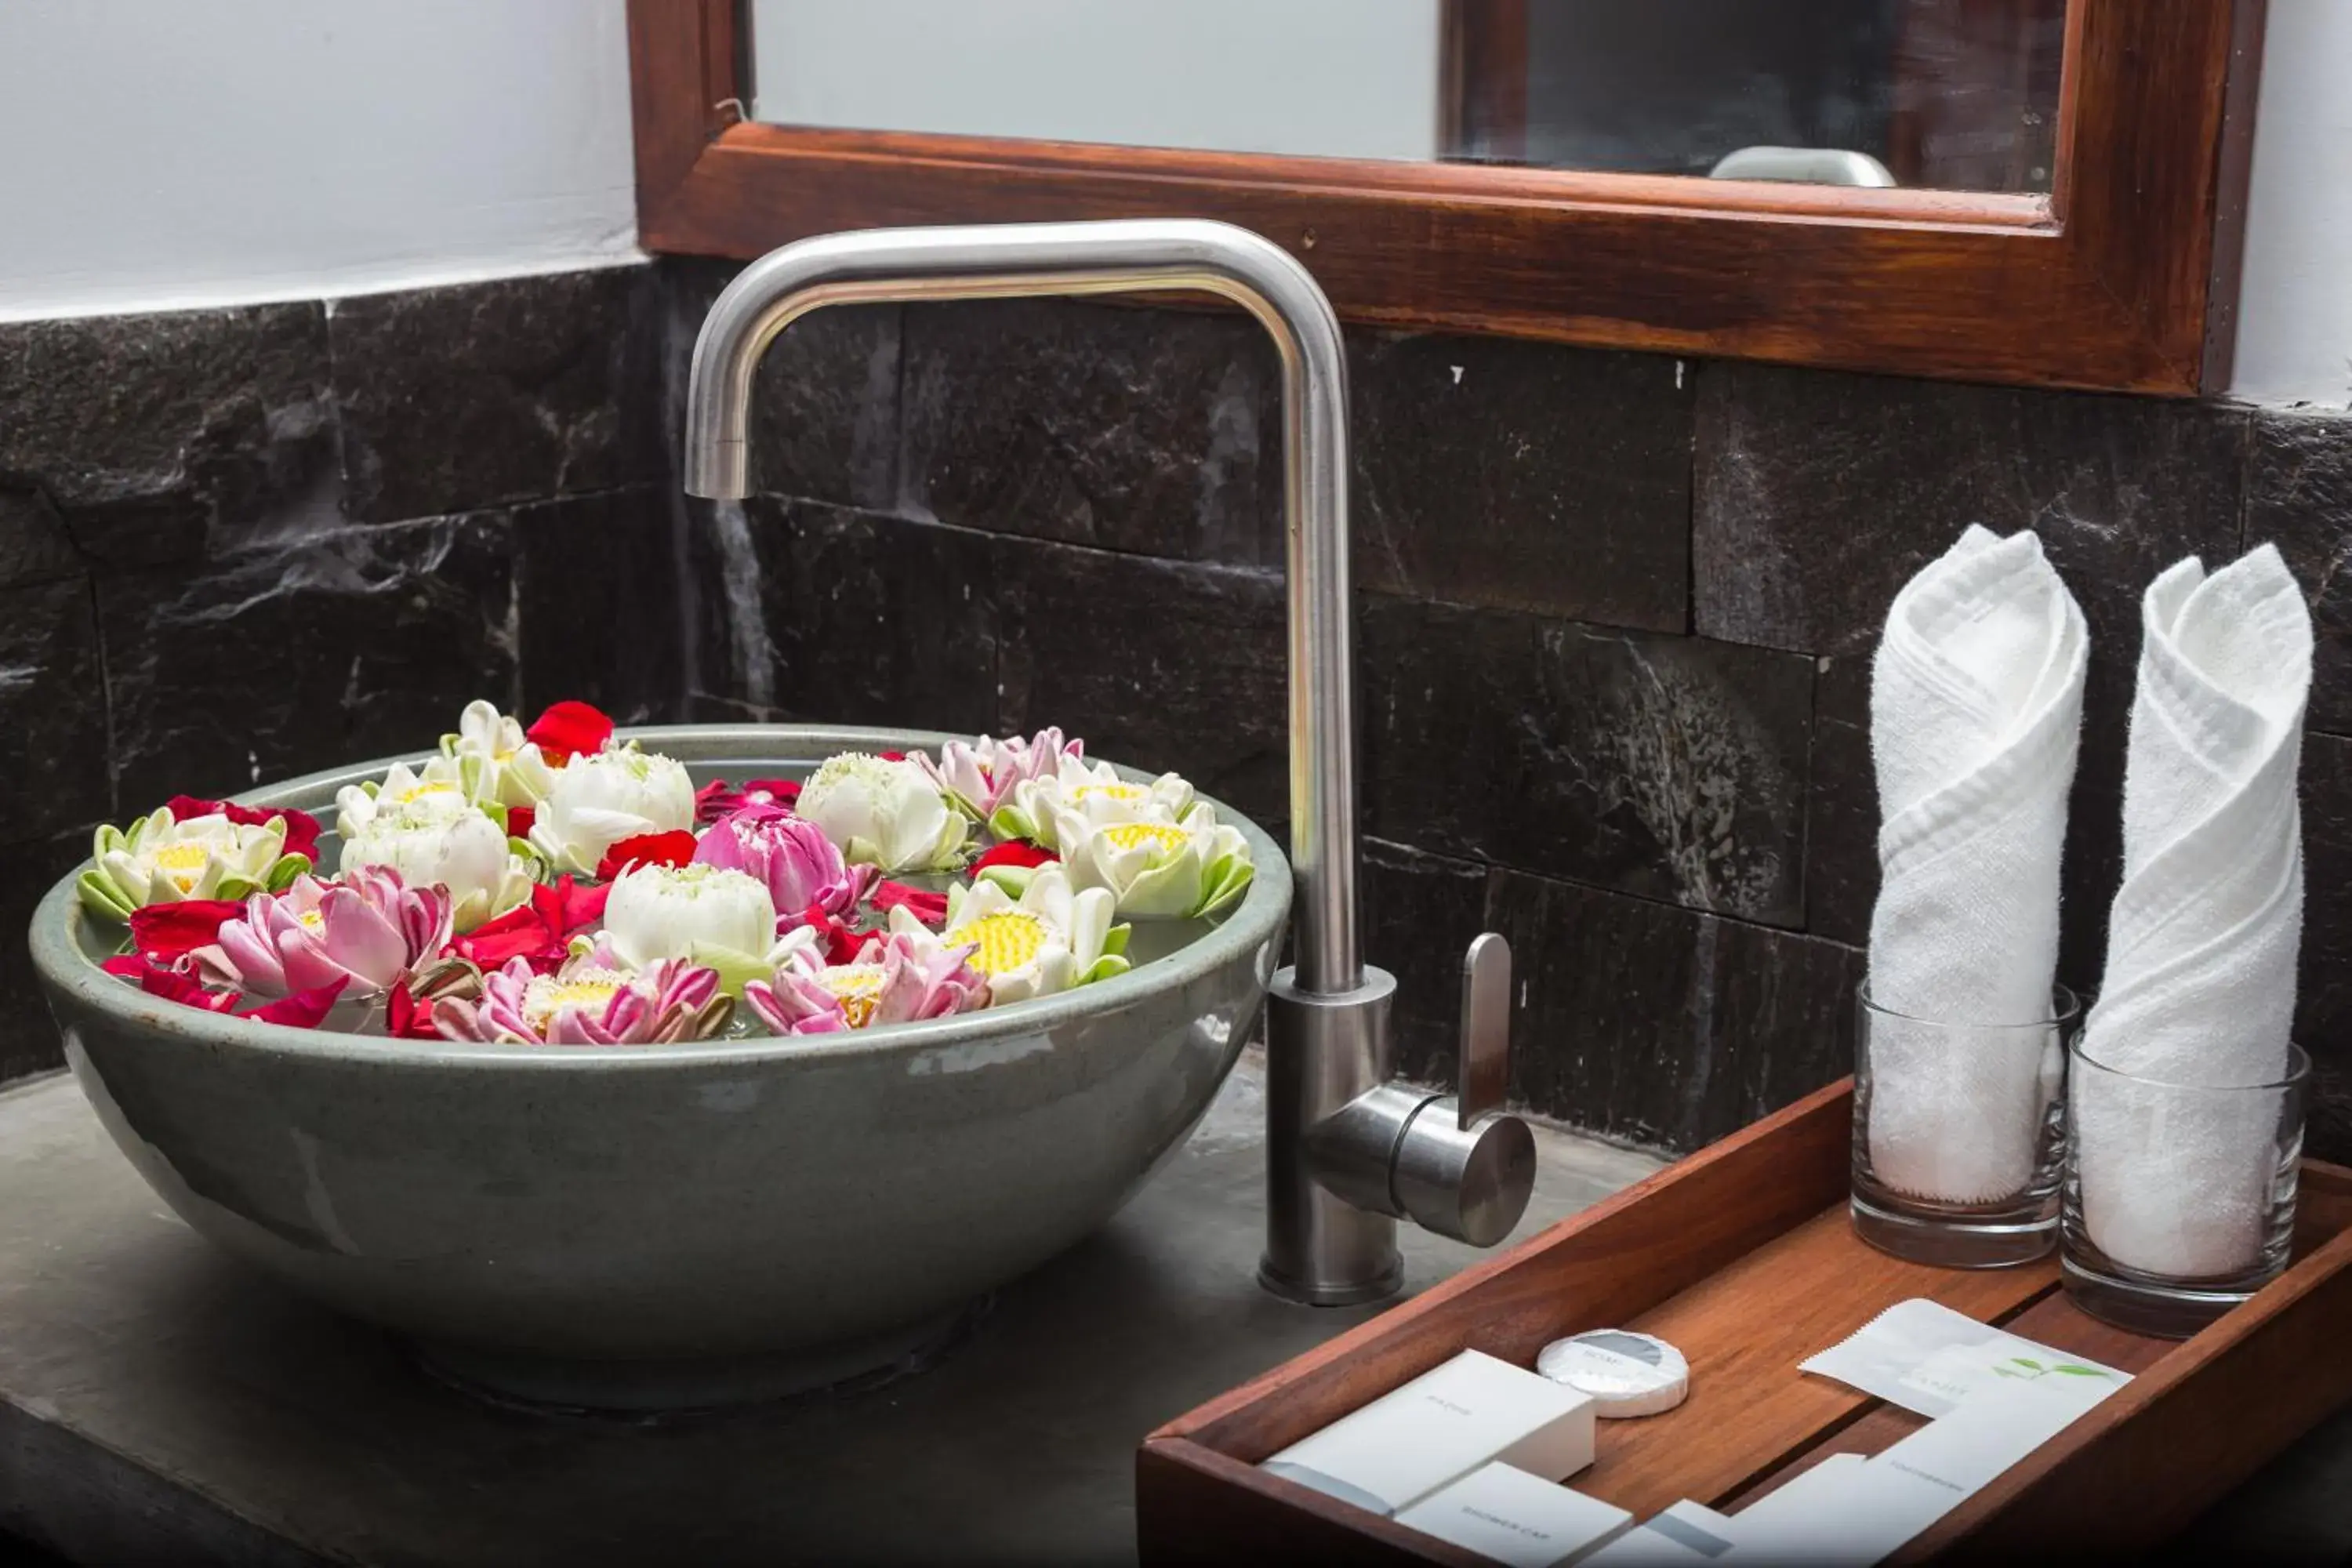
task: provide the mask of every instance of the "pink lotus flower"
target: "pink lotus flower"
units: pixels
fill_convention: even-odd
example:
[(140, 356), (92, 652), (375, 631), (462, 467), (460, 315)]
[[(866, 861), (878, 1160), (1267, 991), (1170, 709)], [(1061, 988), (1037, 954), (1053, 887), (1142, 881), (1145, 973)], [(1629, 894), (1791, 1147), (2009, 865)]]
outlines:
[(949, 742), (942, 749), (941, 758), (935, 763), (927, 754), (918, 753), (917, 760), (940, 789), (974, 818), (985, 822), (1021, 783), (1055, 773), (1064, 756), (1083, 761), (1083, 741), (1066, 739), (1058, 728), (1048, 727), (1029, 739), (981, 737), (973, 743)]
[(205, 977), (261, 995), (284, 995), (342, 983), (353, 996), (383, 992), (419, 963), (434, 958), (452, 940), (453, 905), (442, 888), (408, 888), (396, 871), (383, 866), (361, 866), (331, 883), (303, 874), (282, 894), (256, 893), (248, 899), (240, 916), (221, 924), (215, 943), (193, 950), (194, 963)]
[(970, 965), (971, 946), (947, 947), (895, 934), (869, 939), (854, 963), (828, 965), (809, 947), (799, 948), (779, 965), (771, 981), (751, 980), (744, 987), (745, 1000), (775, 1034), (789, 1036), (829, 1033), (939, 1017), (983, 1006), (988, 999), (987, 977)]
[(598, 1046), (658, 1044), (709, 1038), (723, 1030), (732, 1016), (732, 1001), (721, 994), (718, 972), (683, 960), (666, 960), (635, 971), (612, 967), (609, 952), (600, 949), (576, 957), (551, 974), (538, 974), (526, 959), (517, 958), (486, 978), (479, 1000), (451, 996), (434, 1002), (429, 1021), (441, 1037), (453, 1041)]
[(814, 906), (830, 916), (845, 916), (855, 910), (880, 872), (872, 865), (847, 866), (841, 851), (817, 825), (774, 805), (750, 804), (710, 826), (693, 854), (694, 862), (744, 872), (767, 886), (776, 910), (800, 912)]

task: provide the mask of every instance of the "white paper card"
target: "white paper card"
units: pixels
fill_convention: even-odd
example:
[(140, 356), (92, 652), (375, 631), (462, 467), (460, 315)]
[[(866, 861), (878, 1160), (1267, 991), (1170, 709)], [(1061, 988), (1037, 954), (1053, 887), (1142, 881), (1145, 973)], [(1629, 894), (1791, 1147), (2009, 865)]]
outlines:
[(1875, 1563), (1932, 1523), (1960, 1500), (1945, 1486), (1857, 1454), (1833, 1456), (1733, 1517), (1736, 1539), (1730, 1563), (1799, 1562), (1853, 1566)]
[(1980, 1391), (2020, 1382), (2052, 1380), (2098, 1386), (2098, 1398), (2130, 1381), (2127, 1374), (2008, 1333), (1929, 1300), (1915, 1299), (1895, 1304), (1848, 1338), (1801, 1363), (1801, 1370), (1824, 1375), (1931, 1418), (1944, 1415)]
[(1505, 1464), (1486, 1465), (1397, 1514), (1397, 1522), (1475, 1552), (1515, 1568), (1543, 1568), (1577, 1560), (1581, 1553), (1632, 1526), (1632, 1513)]
[(1393, 1514), (1490, 1461), (1502, 1460), (1549, 1480), (1561, 1479), (1591, 1463), (1595, 1404), (1590, 1396), (1480, 1352), (1468, 1351), (1271, 1457), (1262, 1468), (1374, 1512)]
[(1686, 1499), (1620, 1535), (1581, 1561), (1580, 1568), (1685, 1568), (1726, 1562), (1735, 1546), (1736, 1526), (1730, 1518)]

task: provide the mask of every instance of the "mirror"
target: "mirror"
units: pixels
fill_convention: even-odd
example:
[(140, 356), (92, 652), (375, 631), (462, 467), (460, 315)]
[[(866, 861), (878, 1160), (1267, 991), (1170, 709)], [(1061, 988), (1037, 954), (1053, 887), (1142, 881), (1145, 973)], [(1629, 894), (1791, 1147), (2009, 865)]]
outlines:
[(1130, 0), (750, 0), (751, 118), (784, 125), (1344, 158), (1491, 163), (1538, 168), (2046, 194), (2052, 180), (2067, 0), (1186, 0), (1182, 5)]

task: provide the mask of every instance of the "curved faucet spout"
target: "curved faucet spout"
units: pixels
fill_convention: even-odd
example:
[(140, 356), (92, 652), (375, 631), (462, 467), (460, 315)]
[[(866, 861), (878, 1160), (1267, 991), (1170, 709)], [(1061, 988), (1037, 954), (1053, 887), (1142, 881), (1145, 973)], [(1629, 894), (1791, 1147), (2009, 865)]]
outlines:
[(1259, 1275), (1270, 1289), (1301, 1301), (1331, 1304), (1366, 1300), (1397, 1289), (1402, 1275), (1393, 1226), (1403, 1216), (1483, 1246), (1516, 1225), (1531, 1189), (1535, 1152), (1527, 1127), (1496, 1109), (1507, 1076), (1508, 974), (1500, 938), (1481, 938), (1465, 970), (1463, 1093), (1450, 1098), (1391, 1083), (1390, 974), (1362, 963), (1357, 926), (1345, 360), (1338, 321), (1324, 293), (1297, 260), (1260, 236), (1221, 223), (1187, 219), (870, 230), (816, 237), (783, 247), (748, 267), (713, 304), (695, 349), (686, 409), (685, 485), (691, 493), (723, 500), (746, 494), (748, 412), (755, 367), (769, 345), (798, 317), (825, 305), (1172, 290), (1206, 291), (1239, 304), (1268, 332), (1279, 353), (1283, 378), (1291, 851), (1297, 879), (1295, 965), (1273, 975), (1267, 996), (1267, 1243)]
[(1288, 613), (1288, 716), (1292, 858), (1297, 872), (1297, 968), (1299, 989), (1320, 995), (1352, 992), (1364, 979), (1357, 921), (1345, 361), (1339, 323), (1323, 291), (1297, 261), (1261, 236), (1221, 222), (1152, 220), (870, 230), (814, 237), (786, 246), (752, 263), (719, 296), (701, 330), (692, 360), (684, 441), (684, 487), (694, 495), (725, 500), (747, 493), (747, 419), (755, 367), (773, 340), (801, 316), (825, 305), (1172, 290), (1207, 291), (1242, 306), (1274, 340), (1282, 365)]

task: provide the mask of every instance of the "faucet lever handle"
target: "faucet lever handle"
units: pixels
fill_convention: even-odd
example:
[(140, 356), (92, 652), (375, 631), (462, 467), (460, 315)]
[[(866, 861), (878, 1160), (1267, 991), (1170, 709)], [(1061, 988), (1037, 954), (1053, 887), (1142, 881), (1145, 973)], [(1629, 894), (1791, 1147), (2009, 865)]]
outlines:
[(1511, 993), (1511, 959), (1507, 942), (1499, 934), (1489, 931), (1472, 940), (1464, 963), (1457, 1094), (1457, 1128), (1466, 1132), (1480, 1117), (1503, 1108), (1507, 1089)]

